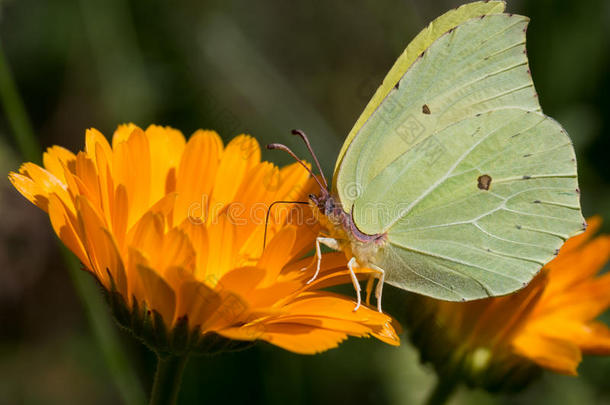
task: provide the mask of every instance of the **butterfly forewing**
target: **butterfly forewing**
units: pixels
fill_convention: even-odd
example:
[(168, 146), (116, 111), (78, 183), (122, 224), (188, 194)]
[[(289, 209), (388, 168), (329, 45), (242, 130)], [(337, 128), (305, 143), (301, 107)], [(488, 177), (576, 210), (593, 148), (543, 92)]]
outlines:
[(421, 53), (440, 37), (448, 31), (473, 18), (491, 14), (499, 14), (504, 11), (506, 4), (502, 1), (478, 1), (462, 5), (445, 13), (434, 20), (417, 35), (409, 44), (394, 64), (354, 125), (347, 137), (339, 154), (335, 167), (337, 169), (348, 147), (355, 136), (392, 89)]

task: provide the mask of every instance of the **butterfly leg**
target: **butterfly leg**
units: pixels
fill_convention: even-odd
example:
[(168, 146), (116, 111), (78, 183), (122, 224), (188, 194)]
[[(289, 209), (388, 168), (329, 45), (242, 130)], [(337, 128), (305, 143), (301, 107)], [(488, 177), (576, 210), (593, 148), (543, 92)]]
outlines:
[(370, 305), (370, 298), (374, 283), (375, 279), (375, 275), (371, 275), (368, 280), (367, 282), (366, 289), (366, 304), (369, 305)]
[(379, 312), (382, 312), (381, 304), (382, 300), (382, 293), (383, 287), (385, 280), (385, 271), (381, 268), (375, 265), (371, 264), (369, 266), (374, 270), (378, 272), (379, 273), (377, 286), (376, 287), (375, 295), (377, 300), (377, 308)]
[(317, 237), (315, 242), (316, 252), (311, 261), (307, 266), (303, 267), (299, 270), (303, 271), (307, 270), (315, 264), (313, 263), (320, 263), (321, 261), (321, 256), (320, 243)]
[(337, 240), (332, 238), (322, 237), (316, 237), (316, 254), (314, 260), (310, 265), (300, 270), (304, 270), (308, 268), (316, 261), (316, 270), (313, 276), (307, 283), (308, 284), (314, 281), (317, 277), (319, 273), (321, 264), (321, 259), (322, 259), (320, 243), (322, 243), (332, 249), (339, 250), (339, 246)]
[(350, 272), (350, 276), (357, 296), (357, 303), (354, 309), (354, 312), (358, 310), (361, 304), (361, 296), (360, 292), (361, 288), (357, 278), (354, 271), (354, 268), (358, 267), (358, 264), (355, 257), (352, 257), (347, 264)]

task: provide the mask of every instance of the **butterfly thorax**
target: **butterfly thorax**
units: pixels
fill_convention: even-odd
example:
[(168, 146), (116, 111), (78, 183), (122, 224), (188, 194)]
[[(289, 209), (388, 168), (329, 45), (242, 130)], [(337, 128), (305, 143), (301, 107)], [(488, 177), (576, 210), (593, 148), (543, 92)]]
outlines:
[(347, 258), (356, 257), (360, 265), (365, 266), (373, 261), (378, 251), (387, 243), (387, 234), (378, 234), (372, 235), (366, 234), (359, 230), (352, 217), (351, 213), (346, 213), (336, 197), (329, 194), (322, 194), (317, 196), (310, 194), (310, 204), (318, 220), (325, 232), (327, 236), (336, 240), (339, 247), (345, 254)]

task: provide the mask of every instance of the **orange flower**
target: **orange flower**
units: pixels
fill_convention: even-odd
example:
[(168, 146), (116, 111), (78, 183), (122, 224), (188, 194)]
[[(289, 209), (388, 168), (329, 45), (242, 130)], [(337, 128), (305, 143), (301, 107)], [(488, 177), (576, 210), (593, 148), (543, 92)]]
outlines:
[(420, 329), (413, 332), (413, 339), (422, 350), (424, 359), (433, 363), (441, 375), (461, 378), (471, 385), (500, 389), (523, 385), (541, 368), (564, 374), (575, 375), (583, 354), (610, 355), (610, 328), (594, 319), (610, 306), (610, 274), (597, 275), (610, 257), (610, 235), (592, 236), (599, 228), (601, 221), (599, 217), (589, 219), (589, 226), (586, 232), (567, 241), (556, 258), (544, 267), (540, 274), (524, 289), (512, 295), (464, 303), (442, 302), (424, 298), (424, 314), (410, 314), (410, 323), (419, 322)]
[(44, 168), (28, 162), (9, 177), (14, 186), (29, 200), (48, 213), (55, 232), (105, 289), (117, 320), (159, 352), (214, 351), (227, 342), (263, 340), (297, 353), (315, 353), (334, 347), (348, 336), (373, 336), (397, 346), (398, 339), (388, 316), (366, 308), (353, 313), (353, 300), (319, 289), (348, 281), (342, 255), (326, 255), (321, 275), (314, 283), (306, 284), (312, 274), (300, 270), (308, 260), (297, 260), (311, 249), (318, 228), (308, 209), (295, 205), (275, 205), (269, 218), (267, 246), (263, 248), (266, 209), (276, 200), (303, 200), (314, 187), (306, 172), (295, 164), (279, 169), (269, 162), (261, 162), (259, 145), (254, 138), (244, 135), (236, 137), (225, 147), (216, 132), (198, 130), (187, 142), (178, 130), (153, 125), (144, 131), (131, 124), (118, 127), (110, 145), (96, 129), (87, 130), (85, 151), (74, 154), (59, 146), (50, 147), (44, 155)]

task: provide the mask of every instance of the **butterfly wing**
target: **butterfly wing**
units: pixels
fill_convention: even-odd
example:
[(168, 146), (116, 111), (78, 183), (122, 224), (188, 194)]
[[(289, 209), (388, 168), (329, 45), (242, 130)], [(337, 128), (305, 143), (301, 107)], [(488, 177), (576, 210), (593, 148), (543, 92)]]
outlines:
[[(424, 191), (393, 207), (398, 217), (388, 228), (388, 244), (377, 254), (377, 264), (387, 270), (386, 281), (398, 287), (446, 300), (468, 300), (510, 293), (526, 285), (542, 266), (557, 254), (557, 250), (566, 239), (583, 229), (584, 221), (580, 210), (574, 150), (565, 132), (558, 123), (540, 113), (517, 109), (499, 109), (465, 119), (438, 132), (433, 136), (445, 150), (425, 176), (429, 179)], [(401, 185), (399, 179), (420, 176), (420, 169), (427, 165), (426, 156), (417, 149), (412, 149), (389, 165), (387, 171), (397, 173), (393, 182), (381, 175), (372, 181), (367, 192), (388, 196), (389, 200), (399, 198), (393, 190), (409, 188), (409, 184)]]
[(387, 232), (389, 244), (379, 252), (376, 264), (385, 269), (387, 281), (401, 288), (448, 300), (473, 299), (512, 292), (526, 284), (541, 267), (552, 258), (565, 239), (582, 230), (584, 221), (580, 210), (574, 153), (570, 140), (558, 124), (542, 115), (529, 70), (525, 48), (526, 17), (504, 14), (491, 14), (468, 20), (436, 39), (413, 63), (357, 132), (342, 158), (336, 174), (335, 190), (344, 208), (352, 213), (356, 226), (368, 235)]
[(369, 118), (420, 54), (426, 49), (437, 39), (445, 33), (472, 18), (483, 15), (503, 13), (506, 4), (502, 1), (479, 1), (463, 5), (444, 14), (433, 21), (414, 38), (396, 61), (388, 73), (350, 132), (345, 141), (337, 159), (335, 169), (338, 168), (349, 145), (362, 126)]

